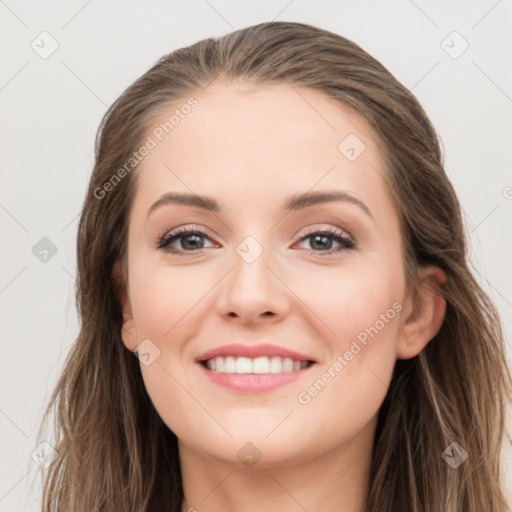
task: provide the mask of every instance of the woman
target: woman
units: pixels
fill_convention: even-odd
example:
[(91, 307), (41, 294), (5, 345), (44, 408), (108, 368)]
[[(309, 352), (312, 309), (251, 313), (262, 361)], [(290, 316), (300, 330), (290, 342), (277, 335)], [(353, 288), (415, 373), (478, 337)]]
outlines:
[(437, 135), (417, 100), (378, 62), (353, 43), (336, 34), (302, 23), (265, 23), (179, 49), (166, 56), (125, 91), (106, 113), (97, 138), (96, 161), (79, 224), (77, 297), (82, 327), (46, 412), (57, 412), (56, 456), (46, 478), (43, 510), (94, 511), (330, 510), (335, 511), (507, 511), (500, 483), (500, 450), (504, 432), (504, 407), (512, 393), (498, 313), (469, 270), (460, 206), (444, 170)]

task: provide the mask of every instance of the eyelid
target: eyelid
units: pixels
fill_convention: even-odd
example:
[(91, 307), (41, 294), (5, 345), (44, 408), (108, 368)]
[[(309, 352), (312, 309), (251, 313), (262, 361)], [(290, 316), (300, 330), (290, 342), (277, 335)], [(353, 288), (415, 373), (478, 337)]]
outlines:
[(196, 224), (184, 224), (166, 231), (163, 235), (158, 235), (157, 240), (168, 238), (177, 234), (185, 233), (190, 232), (199, 232), (202, 234), (208, 235), (209, 237), (213, 236), (211, 230), (210, 230), (204, 226)]
[[(176, 227), (157, 237), (156, 243), (158, 244), (161, 239), (169, 238), (171, 235), (174, 236), (179, 233), (193, 231), (203, 232), (210, 237), (212, 236), (210, 230), (204, 226), (193, 224), (184, 224), (184, 225)], [(354, 242), (357, 240), (346, 230), (342, 228), (332, 226), (324, 227), (319, 227), (318, 226), (309, 227), (296, 236), (299, 240), (311, 234), (319, 232), (331, 232), (335, 231), (340, 234), (342, 234)]]
[(198, 224), (183, 224), (182, 226), (178, 226), (172, 229), (167, 230), (163, 235), (157, 235), (154, 245), (157, 249), (165, 250), (165, 247), (161, 247), (162, 243), (171, 238), (177, 237), (179, 239), (179, 235), (184, 235), (190, 232), (196, 232), (211, 240), (214, 238), (210, 233), (212, 232), (207, 228)]
[(300, 239), (312, 234), (319, 232), (326, 232), (331, 234), (335, 233), (339, 236), (346, 238), (355, 243), (356, 239), (346, 230), (342, 228), (333, 226), (323, 227), (313, 226), (315, 227), (311, 227), (305, 228), (305, 231), (301, 232)]
[(312, 249), (304, 249), (308, 254), (325, 258), (332, 256), (340, 256), (344, 251), (357, 249), (358, 245), (356, 239), (347, 231), (338, 227), (329, 226), (328, 228), (308, 227), (306, 232), (302, 232), (302, 234), (294, 245), (294, 246), (301, 243), (310, 237), (316, 234), (324, 235), (336, 241), (336, 243), (341, 244), (341, 246), (333, 249), (332, 248), (324, 251), (316, 251)]
[[(213, 240), (209, 229), (203, 226), (192, 224), (186, 224), (172, 229), (167, 232), (163, 235), (158, 237), (155, 243), (155, 248), (177, 255), (184, 255), (188, 253), (191, 255), (200, 253), (204, 248), (191, 251), (185, 251), (182, 249), (168, 249), (170, 244), (169, 240), (174, 238), (173, 242), (180, 239), (180, 235), (184, 236), (188, 234), (192, 234), (196, 233), (210, 240), (213, 244), (218, 243)], [(331, 226), (325, 227), (321, 227), (317, 226), (310, 226), (301, 232), (301, 234), (296, 236), (297, 239), (294, 246), (302, 242), (310, 236), (314, 234), (324, 234), (331, 238), (336, 238), (350, 244), (353, 247), (345, 247), (345, 249), (351, 248), (352, 249), (356, 247), (357, 243), (356, 239), (347, 231), (343, 228)], [(304, 250), (320, 255), (327, 255), (339, 252), (339, 248), (326, 251), (315, 251), (311, 249)]]

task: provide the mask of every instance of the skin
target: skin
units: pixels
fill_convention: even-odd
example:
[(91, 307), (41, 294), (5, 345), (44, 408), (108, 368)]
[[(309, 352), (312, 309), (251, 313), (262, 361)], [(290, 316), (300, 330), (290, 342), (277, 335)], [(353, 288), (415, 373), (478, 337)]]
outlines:
[[(125, 320), (122, 335), (126, 348), (133, 352), (142, 341), (149, 338), (161, 353), (150, 365), (140, 365), (147, 392), (163, 421), (178, 436), (185, 497), (182, 509), (209, 512), (278, 510), (285, 512), (308, 510), (360, 512), (366, 494), (377, 415), (387, 391), (396, 359), (415, 357), (439, 330), (445, 314), (445, 301), (431, 290), (445, 282), (444, 272), (432, 266), (420, 270), (424, 285), (413, 299), (406, 291), (402, 243), (397, 212), (386, 187), (379, 148), (367, 123), (358, 113), (317, 91), (305, 89), (295, 90), (287, 84), (256, 86), (219, 80), (195, 96), (199, 105), (145, 157), (137, 169), (137, 188), (129, 218), (128, 285), (122, 302)], [(317, 363), (303, 378), (271, 391), (255, 393), (232, 391), (209, 382), (193, 360), (206, 350), (242, 340), (245, 344), (273, 343), (313, 357)], [(313, 386), (366, 327), (372, 326), (396, 303), (402, 310), (380, 330), (308, 404), (299, 403), (298, 394)], [(372, 216), (352, 202), (329, 202), (285, 213), (283, 203), (291, 194), (332, 189), (347, 191), (366, 205)], [(211, 196), (219, 202), (222, 211), (214, 213), (191, 206), (169, 204), (159, 207), (147, 217), (150, 206), (169, 191)], [(196, 251), (186, 244), (190, 237), (175, 240), (171, 246), (185, 254), (176, 255), (157, 248), (157, 240), (182, 225), (205, 232)], [(321, 252), (342, 246), (330, 237), (325, 250), (306, 235), (330, 228), (352, 236), (357, 246), (326, 256)], [(365, 145), (364, 153), (351, 162), (337, 148), (348, 134), (355, 134)], [(253, 237), (264, 251), (249, 265), (236, 250), (247, 236)], [(262, 458), (249, 468), (236, 454), (250, 441)], [(169, 118), (177, 105), (164, 110), (154, 126)]]

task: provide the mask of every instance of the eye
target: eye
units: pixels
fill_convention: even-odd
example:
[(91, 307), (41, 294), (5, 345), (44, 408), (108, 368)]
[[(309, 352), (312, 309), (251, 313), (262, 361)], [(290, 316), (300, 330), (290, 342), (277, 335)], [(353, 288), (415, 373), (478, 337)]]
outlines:
[[(356, 247), (355, 242), (348, 234), (343, 231), (330, 228), (329, 229), (314, 231), (301, 238), (300, 242), (309, 240), (310, 244), (313, 248), (308, 251), (311, 253), (324, 255), (328, 255), (355, 248)], [(332, 249), (333, 241), (341, 245)]]
[[(204, 238), (209, 239), (209, 237), (202, 231), (198, 229), (193, 229), (189, 226), (185, 227), (179, 228), (167, 234), (157, 241), (157, 248), (178, 255), (183, 255), (188, 252), (189, 253), (200, 250), (204, 248)], [(176, 241), (180, 247), (177, 248), (172, 246)]]
[[(205, 248), (204, 243), (205, 239), (210, 240), (207, 234), (202, 230), (188, 226), (176, 229), (157, 240), (157, 248), (176, 255), (182, 255), (195, 252)], [(341, 230), (328, 229), (313, 231), (302, 237), (299, 242), (310, 241), (312, 248), (308, 251), (315, 254), (328, 255), (355, 248), (355, 242), (350, 235)], [(339, 247), (332, 248), (333, 242), (340, 244)], [(172, 246), (177, 242), (180, 247)]]

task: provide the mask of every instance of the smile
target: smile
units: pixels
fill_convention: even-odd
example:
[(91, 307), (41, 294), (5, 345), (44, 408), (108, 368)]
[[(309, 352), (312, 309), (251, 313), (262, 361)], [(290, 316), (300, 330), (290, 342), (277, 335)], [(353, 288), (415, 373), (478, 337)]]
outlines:
[(309, 356), (281, 346), (266, 344), (260, 344), (236, 343), (217, 347), (203, 353), (195, 358), (196, 367), (212, 384), (234, 391), (246, 393), (258, 393), (272, 390), (296, 381), (309, 371), (317, 362)]
[(218, 373), (235, 374), (256, 374), (260, 375), (269, 374), (276, 374), (296, 372), (313, 364), (313, 361), (297, 360), (275, 356), (270, 357), (264, 356), (255, 358), (228, 356), (218, 356), (203, 362), (204, 366), (210, 371)]

